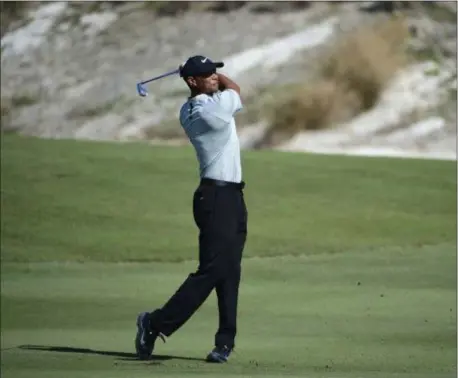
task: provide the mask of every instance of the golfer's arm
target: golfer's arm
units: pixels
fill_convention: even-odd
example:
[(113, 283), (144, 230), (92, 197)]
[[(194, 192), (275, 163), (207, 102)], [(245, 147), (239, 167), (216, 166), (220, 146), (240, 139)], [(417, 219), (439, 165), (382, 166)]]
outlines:
[(226, 76), (220, 73), (218, 73), (219, 84), (219, 88), (220, 90), (231, 89), (235, 90), (240, 96), (240, 88), (234, 81), (230, 79)]

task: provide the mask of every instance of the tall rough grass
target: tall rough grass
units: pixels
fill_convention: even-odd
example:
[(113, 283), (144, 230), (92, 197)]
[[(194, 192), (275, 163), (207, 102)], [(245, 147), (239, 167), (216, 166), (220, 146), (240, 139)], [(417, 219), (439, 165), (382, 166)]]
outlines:
[(341, 35), (319, 59), (314, 80), (298, 84), (286, 94), (282, 95), (283, 100), (270, 104), (269, 114), (270, 130), (267, 137), (268, 141), (273, 143), (298, 132), (302, 130), (316, 130), (330, 127), (337, 123), (346, 121), (363, 111), (369, 110), (375, 105), (388, 82), (407, 62), (407, 55), (405, 46), (408, 36), (408, 27), (403, 18), (396, 17), (388, 20), (380, 20), (369, 26), (362, 27)]

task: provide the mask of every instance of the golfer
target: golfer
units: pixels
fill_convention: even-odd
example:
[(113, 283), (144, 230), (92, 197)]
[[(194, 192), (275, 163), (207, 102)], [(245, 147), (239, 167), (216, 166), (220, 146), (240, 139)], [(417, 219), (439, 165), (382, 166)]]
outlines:
[(215, 336), (214, 347), (207, 357), (208, 362), (226, 362), (235, 345), (235, 339), (237, 328), (237, 309), (242, 255), (247, 235), (247, 211), (244, 197), (239, 143), (234, 118), (235, 113), (242, 109), (239, 86), (223, 74), (216, 72), (217, 68), (224, 67), (224, 62), (215, 63), (205, 56), (193, 56), (180, 66), (180, 74), (190, 89), (190, 96), (180, 111), (180, 122), (185, 132), (195, 149), (200, 168), (200, 182), (193, 195), (193, 213), (195, 222), (199, 230), (199, 266), (195, 273), (190, 274), (164, 306), (152, 312), (141, 313), (137, 319), (136, 352), (141, 359), (148, 359), (152, 354), (157, 337), (170, 336), (182, 326), (204, 302), (215, 288), (217, 294), (219, 315), (219, 326)]

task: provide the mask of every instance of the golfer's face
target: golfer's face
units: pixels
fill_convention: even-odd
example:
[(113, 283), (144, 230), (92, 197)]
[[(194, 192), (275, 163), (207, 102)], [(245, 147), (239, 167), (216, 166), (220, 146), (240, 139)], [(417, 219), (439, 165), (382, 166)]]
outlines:
[(209, 94), (213, 93), (217, 91), (219, 86), (218, 79), (218, 77), (216, 73), (210, 73), (205, 75), (201, 76), (195, 78), (196, 83), (196, 87), (198, 88), (200, 92), (204, 93)]

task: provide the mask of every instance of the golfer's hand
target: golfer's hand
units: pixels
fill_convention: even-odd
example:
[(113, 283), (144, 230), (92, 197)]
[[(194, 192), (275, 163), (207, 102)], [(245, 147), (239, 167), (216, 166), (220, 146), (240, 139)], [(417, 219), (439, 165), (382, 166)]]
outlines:
[(219, 88), (220, 90), (231, 89), (235, 90), (240, 96), (240, 87), (232, 80), (223, 74), (217, 72), (219, 84)]

